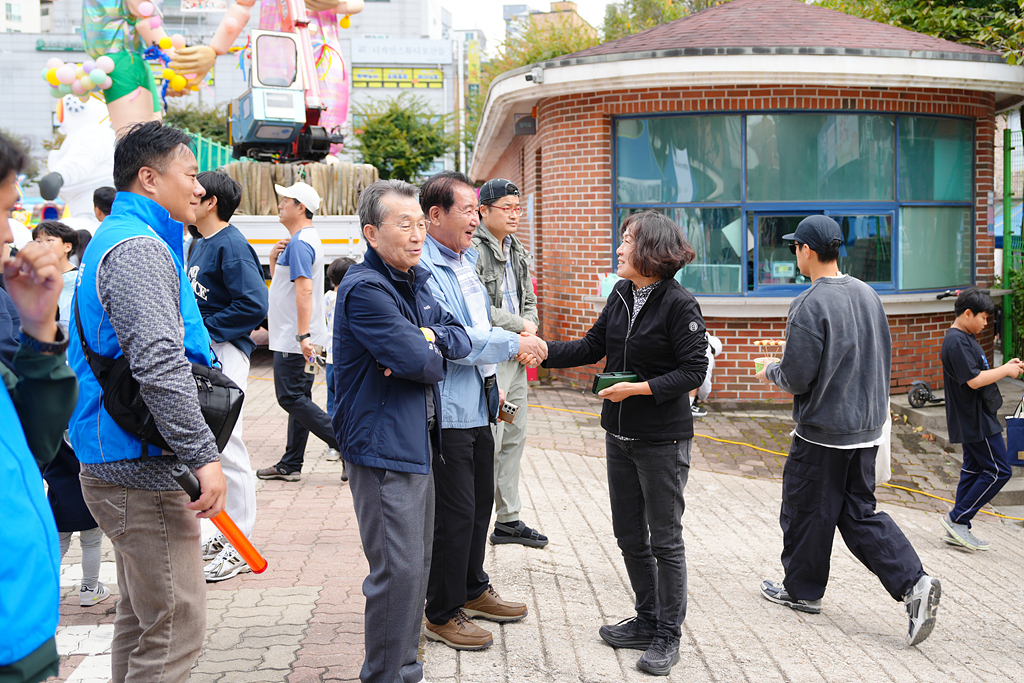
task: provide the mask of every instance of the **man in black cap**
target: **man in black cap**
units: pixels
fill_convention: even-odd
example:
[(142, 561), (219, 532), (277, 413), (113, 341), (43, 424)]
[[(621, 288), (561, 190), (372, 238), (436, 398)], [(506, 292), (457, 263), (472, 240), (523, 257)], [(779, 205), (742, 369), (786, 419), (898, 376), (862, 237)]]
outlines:
[(785, 352), (780, 362), (769, 364), (756, 377), (794, 395), (793, 418), (796, 423), (791, 449), (784, 470), (780, 522), (785, 542), (781, 558), (785, 573), (783, 582), (763, 581), (760, 592), (768, 600), (805, 613), (819, 614), (829, 574), (829, 561), (836, 527), (853, 554), (879, 578), (889, 595), (904, 603), (910, 621), (905, 642), (914, 646), (926, 639), (934, 627), (941, 589), (939, 580), (926, 575), (916, 551), (889, 515), (875, 511), (875, 459), (889, 412), (891, 341), (887, 319), (879, 296), (868, 285), (839, 271), (838, 259), (842, 236), (839, 225), (826, 215), (813, 215), (801, 221), (795, 233), (785, 235), (801, 273), (811, 278), (812, 285), (792, 302), (787, 319)]
[[(479, 255), (476, 271), (489, 298), (492, 325), (515, 333), (537, 334), (539, 320), (529, 267), (530, 256), (521, 242), (515, 235), (522, 212), (520, 192), (516, 185), (506, 179), (493, 179), (481, 186), (479, 194), (481, 223), (475, 230), (472, 245)], [(493, 544), (516, 543), (531, 547), (545, 547), (548, 542), (547, 537), (526, 525), (520, 518), (521, 503), (519, 493), (520, 464), (526, 442), (527, 384), (526, 367), (512, 358), (497, 365), (497, 384), (505, 393), (505, 400), (517, 406), (518, 410), (509, 424), (501, 421), (491, 427), (494, 438), (494, 499), (497, 520), (489, 539)]]

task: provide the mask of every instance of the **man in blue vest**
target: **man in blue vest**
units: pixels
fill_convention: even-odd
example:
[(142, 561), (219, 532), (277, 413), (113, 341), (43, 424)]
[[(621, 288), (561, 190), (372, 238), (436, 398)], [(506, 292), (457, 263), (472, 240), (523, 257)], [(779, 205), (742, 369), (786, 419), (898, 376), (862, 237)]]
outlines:
[[(40, 467), (54, 458), (68, 417), (77, 399), (77, 382), (63, 360), (68, 336), (55, 322), (62, 280), (55, 255), (40, 244), (30, 243), (3, 266), (8, 319), (18, 319), (21, 337), (9, 365), (0, 365), (4, 388), (0, 389), (0, 422), (4, 431), (0, 443), (0, 481), (4, 482), (3, 497), (4, 524), (0, 526), (0, 548), (4, 549), (0, 569), (0, 589), (5, 597), (0, 602), (0, 680), (33, 683), (57, 675), (59, 660), (54, 639), (58, 618), (60, 556), (55, 522), (44, 493)], [(0, 248), (14, 240), (8, 224), (9, 211), (19, 197), (16, 176), (29, 163), (29, 157), (9, 139), (0, 134)]]
[[(84, 498), (96, 521), (113, 543), (120, 594), (111, 649), (112, 680), (185, 682), (203, 644), (206, 622), (206, 589), (200, 547), (200, 518), (211, 518), (224, 508), (225, 485), (215, 440), (201, 413), (189, 362), (212, 364), (211, 342), (183, 266), (182, 223), (194, 224), (196, 208), (204, 192), (197, 180), (198, 167), (185, 133), (154, 121), (133, 126), (116, 144), (114, 162), (116, 196), (110, 216), (103, 222), (84, 253), (78, 279), (76, 312), (91, 350), (107, 358), (127, 357), (143, 398), (171, 451), (147, 445), (115, 424), (102, 405), (102, 390), (88, 363), (72, 323), (69, 361), (80, 382), (80, 399), (70, 421), (70, 439), (82, 465), (81, 479)], [(203, 494), (193, 503), (170, 475), (171, 467), (181, 462), (193, 468)]]

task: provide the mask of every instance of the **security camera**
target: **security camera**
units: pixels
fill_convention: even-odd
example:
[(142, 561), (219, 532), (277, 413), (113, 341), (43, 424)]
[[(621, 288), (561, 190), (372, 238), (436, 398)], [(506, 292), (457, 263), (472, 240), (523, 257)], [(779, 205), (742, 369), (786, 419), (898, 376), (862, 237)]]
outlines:
[(544, 79), (543, 78), (543, 69), (540, 67), (534, 67), (528, 75), (527, 73), (525, 77), (528, 82), (533, 82), (537, 84), (542, 84)]

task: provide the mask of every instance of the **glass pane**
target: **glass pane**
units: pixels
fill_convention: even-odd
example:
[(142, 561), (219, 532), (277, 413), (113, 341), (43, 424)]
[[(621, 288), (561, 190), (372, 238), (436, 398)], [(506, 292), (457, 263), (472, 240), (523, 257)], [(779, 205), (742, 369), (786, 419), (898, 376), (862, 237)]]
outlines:
[(266, 86), (288, 87), (294, 82), (297, 74), (297, 54), (295, 42), (288, 37), (269, 35), (262, 35), (257, 38), (255, 47), (257, 56), (257, 81)]
[(737, 116), (680, 116), (640, 119), (618, 119), (615, 123), (616, 147), (617, 203), (640, 204), (707, 202), (736, 202), (740, 201), (741, 165), (741, 118)]
[(900, 117), (899, 149), (900, 153), (900, 168), (899, 189), (901, 201), (972, 201), (972, 164), (973, 124), (967, 121), (947, 119), (908, 117)]
[(764, 115), (750, 114), (747, 119), (747, 200), (752, 201), (891, 200), (894, 196), (894, 117), (869, 115), (782, 114)]
[(899, 289), (940, 289), (971, 284), (972, 242), (972, 212), (970, 208), (960, 207), (905, 207), (900, 212), (900, 234)]
[(867, 283), (892, 283), (892, 214), (872, 215), (834, 215), (830, 216), (840, 224), (844, 242), (840, 249), (839, 268), (842, 273), (851, 275)]
[(810, 279), (799, 272), (796, 256), (790, 252), (789, 246), (793, 242), (781, 240), (784, 235), (795, 232), (798, 225), (807, 215), (767, 215), (759, 214), (757, 218), (758, 240), (758, 284), (765, 285), (810, 284)]
[[(697, 294), (735, 294), (741, 292), (742, 247), (741, 212), (739, 208), (677, 208), (658, 210), (671, 218), (682, 230), (687, 240), (694, 249), (696, 255), (693, 261), (676, 274), (676, 279), (691, 292)], [(619, 212), (619, 228), (627, 217), (642, 209), (624, 209)], [(748, 240), (748, 249), (753, 247), (753, 238)], [(621, 228), (617, 234), (617, 239), (621, 240)]]

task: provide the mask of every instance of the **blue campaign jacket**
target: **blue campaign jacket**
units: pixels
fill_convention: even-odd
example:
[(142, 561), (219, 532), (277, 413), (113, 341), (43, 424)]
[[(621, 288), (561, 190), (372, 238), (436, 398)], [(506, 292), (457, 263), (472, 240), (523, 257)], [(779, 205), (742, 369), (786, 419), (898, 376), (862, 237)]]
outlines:
[(33, 456), (25, 437), (18, 414), (6, 387), (0, 381), (0, 425), (4, 425), (4, 434), (0, 441), (0, 498), (3, 502), (4, 519), (0, 539), (6, 558), (0, 583), (0, 667), (14, 663), (28, 656), (54, 636), (58, 619), (60, 553), (54, 519), (45, 495), (39, 466)]
[[(421, 264), (431, 272), (430, 285), (433, 294), (443, 308), (466, 328), (473, 350), (450, 366), (441, 386), (444, 428), (463, 429), (489, 425), (487, 404), (482, 377), (476, 366), (502, 362), (514, 357), (518, 351), (518, 334), (494, 327), (487, 330), (474, 329), (455, 272), (445, 262), (433, 239), (429, 238), (424, 241)], [(463, 256), (468, 259), (474, 272), (478, 255), (474, 249), (468, 249)], [(489, 313), (489, 299), (486, 305)]]
[[(441, 398), (436, 384), (444, 378), (448, 359), (460, 358), (470, 352), (470, 340), (462, 325), (440, 307), (428, 287), (429, 271), (416, 265), (412, 285), (406, 274), (387, 266), (373, 248), (368, 246), (364, 261), (350, 268), (338, 289), (333, 336), (333, 372), (338, 408), (331, 421), (345, 461), (360, 465), (407, 473), (430, 474), (430, 437), (426, 417), (426, 386), (430, 384), (436, 413), (440, 417)], [(435, 343), (427, 342), (421, 327), (430, 327), (436, 335)], [(440, 444), (440, 418), (433, 438)], [(385, 378), (384, 368), (393, 372)]]
[[(171, 218), (167, 210), (148, 198), (129, 192), (118, 192), (110, 214), (99, 227), (84, 253), (76, 287), (79, 311), (87, 342), (91, 350), (109, 358), (118, 358), (123, 355), (114, 330), (100, 303), (98, 294), (97, 267), (113, 247), (126, 240), (142, 237), (158, 237), (169, 249), (179, 274), (179, 304), (185, 330), (184, 336), (185, 354), (190, 362), (212, 366), (213, 360), (209, 335), (203, 321), (190, 283), (184, 271), (183, 224)], [(141, 441), (115, 424), (102, 405), (102, 390), (91, 369), (81, 348), (72, 309), (72, 319), (69, 325), (68, 362), (78, 377), (80, 389), (78, 402), (69, 424), (70, 438), (78, 458), (82, 463), (101, 463), (142, 457)], [(158, 447), (149, 446), (149, 455), (158, 456), (163, 452)]]

